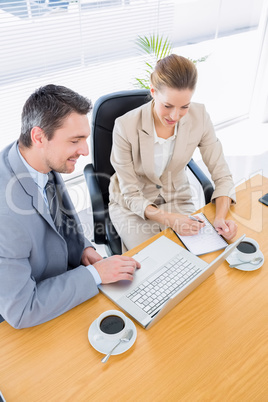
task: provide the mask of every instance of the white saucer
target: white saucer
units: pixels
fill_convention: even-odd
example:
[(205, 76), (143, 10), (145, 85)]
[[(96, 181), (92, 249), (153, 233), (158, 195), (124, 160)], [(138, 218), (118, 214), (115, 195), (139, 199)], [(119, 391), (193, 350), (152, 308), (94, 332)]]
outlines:
[[(259, 250), (257, 257), (262, 257), (263, 259), (260, 263), (255, 265), (250, 263), (246, 263), (242, 265), (235, 267), (236, 269), (244, 271), (253, 271), (259, 269), (264, 263), (264, 257), (263, 253)], [(237, 255), (237, 251), (235, 250), (234, 252), (229, 255), (226, 259), (226, 260), (230, 265), (242, 263), (242, 261), (238, 259)]]
[[(89, 326), (88, 334), (88, 338), (90, 343), (97, 351), (101, 353), (106, 354), (118, 343), (119, 339), (114, 338), (110, 341), (103, 338), (97, 333), (97, 319)], [(137, 331), (135, 326), (133, 322), (126, 316), (126, 327), (133, 330), (133, 335), (129, 342), (123, 342), (119, 344), (117, 348), (113, 351), (112, 355), (117, 355), (123, 353), (129, 349), (134, 343), (136, 339), (137, 335)]]

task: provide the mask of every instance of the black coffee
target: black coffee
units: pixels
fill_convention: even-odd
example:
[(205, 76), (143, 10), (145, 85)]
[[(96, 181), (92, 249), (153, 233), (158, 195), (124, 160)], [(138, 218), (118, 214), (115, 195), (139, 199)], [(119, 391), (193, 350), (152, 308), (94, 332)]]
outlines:
[(123, 320), (123, 319), (118, 316), (114, 315), (113, 315), (105, 317), (102, 321), (101, 320), (100, 327), (101, 331), (107, 334), (115, 334), (119, 332), (124, 329), (125, 324)]
[(246, 241), (242, 241), (237, 247), (237, 248), (240, 252), (247, 253), (252, 254), (250, 253), (254, 253), (258, 250), (257, 249), (252, 243)]

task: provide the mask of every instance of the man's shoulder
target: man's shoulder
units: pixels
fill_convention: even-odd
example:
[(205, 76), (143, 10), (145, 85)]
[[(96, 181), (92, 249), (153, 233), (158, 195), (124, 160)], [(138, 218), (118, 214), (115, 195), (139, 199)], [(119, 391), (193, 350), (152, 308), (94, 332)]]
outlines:
[(0, 164), (3, 166), (8, 166), (10, 165), (9, 160), (9, 156), (12, 149), (16, 146), (16, 142), (14, 142), (8, 145), (0, 151)]
[(5, 147), (0, 153), (0, 204), (1, 202), (0, 209), (1, 213), (10, 213), (10, 203), (7, 201), (11, 199), (10, 197), (17, 197), (21, 200), (21, 186), (18, 182), (17, 177), (20, 172), (17, 167), (19, 159), (16, 149), (16, 142), (15, 142)]
[(11, 144), (7, 146), (0, 152), (0, 185), (2, 188), (2, 183), (10, 178), (10, 176), (12, 173), (12, 171), (9, 158), (10, 151), (12, 147), (15, 144)]
[(15, 141), (7, 145), (2, 149), (1, 148), (0, 154), (1, 156), (9, 153), (9, 152), (13, 146), (16, 146), (17, 142), (18, 141)]

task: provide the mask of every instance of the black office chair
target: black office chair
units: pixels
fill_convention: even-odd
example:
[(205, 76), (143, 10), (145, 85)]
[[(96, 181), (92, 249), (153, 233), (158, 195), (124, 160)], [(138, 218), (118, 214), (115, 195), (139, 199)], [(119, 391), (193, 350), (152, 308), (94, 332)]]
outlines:
[[(110, 162), (110, 156), (112, 144), (112, 133), (115, 119), (129, 111), (142, 105), (150, 100), (150, 92), (147, 90), (131, 90), (113, 93), (103, 96), (98, 99), (94, 106), (92, 115), (91, 138), (91, 143), (92, 163), (87, 165), (84, 170), (85, 179), (90, 193), (93, 213), (94, 233), (94, 240), (96, 244), (104, 244), (108, 255), (118, 254), (122, 254), (121, 244), (121, 240), (111, 222), (108, 209), (109, 197), (108, 186), (109, 188), (110, 178), (113, 174), (114, 170)], [(188, 166), (203, 188), (206, 204), (210, 202), (211, 196), (213, 191), (213, 187), (211, 182), (192, 159)]]

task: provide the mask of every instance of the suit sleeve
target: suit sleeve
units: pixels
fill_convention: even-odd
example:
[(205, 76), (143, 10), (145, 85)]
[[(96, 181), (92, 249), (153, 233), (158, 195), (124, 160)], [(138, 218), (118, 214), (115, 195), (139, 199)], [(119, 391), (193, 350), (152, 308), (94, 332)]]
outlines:
[(148, 205), (153, 205), (152, 201), (151, 201), (145, 197), (142, 190), (144, 185), (138, 177), (135, 171), (134, 167), (132, 154), (133, 150), (132, 144), (130, 142), (127, 137), (125, 128), (118, 118), (115, 123), (113, 134), (113, 143), (111, 155), (111, 162), (117, 174), (112, 177), (110, 192), (114, 201), (122, 205), (122, 196), (123, 198), (123, 206), (127, 208), (144, 219), (145, 219), (144, 211)]
[(223, 196), (227, 196), (231, 198), (233, 204), (236, 200), (234, 184), (231, 173), (225, 159), (221, 142), (220, 142), (216, 136), (213, 125), (210, 118), (204, 107), (203, 120), (203, 135), (199, 147), (203, 160), (207, 167), (211, 175), (211, 177), (215, 185), (215, 189), (212, 195), (212, 202), (214, 202), (217, 197)]
[[(37, 325), (52, 319), (60, 315), (97, 294), (98, 289), (93, 277), (89, 271), (83, 265), (68, 271), (63, 269), (58, 275), (54, 274), (59, 271), (59, 266), (54, 266), (52, 261), (50, 269), (51, 275), (46, 274), (47, 277), (42, 278), (42, 272), (30, 263), (30, 259), (32, 248), (32, 240), (26, 228), (18, 224), (18, 221), (9, 216), (0, 216), (0, 220), (1, 228), (8, 228), (8, 230), (0, 230), (0, 313), (7, 322), (15, 328), (23, 328)], [(48, 267), (43, 267), (44, 269), (48, 270)], [(9, 232), (13, 236), (8, 236)]]

